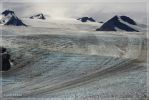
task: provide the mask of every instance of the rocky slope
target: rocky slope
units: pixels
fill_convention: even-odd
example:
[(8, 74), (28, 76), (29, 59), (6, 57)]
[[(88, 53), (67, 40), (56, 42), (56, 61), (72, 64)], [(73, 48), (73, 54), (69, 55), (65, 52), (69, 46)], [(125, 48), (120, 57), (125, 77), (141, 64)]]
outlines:
[(6, 11), (2, 12), (2, 18), (0, 20), (0, 24), (4, 25), (8, 25), (19, 26), (27, 26), (15, 15), (14, 11), (8, 10), (4, 10)]
[(135, 32), (139, 32), (139, 30), (135, 28), (137, 25), (137, 23), (133, 20), (130, 18), (126, 16), (115, 16), (103, 24), (100, 28), (96, 29), (96, 31), (122, 31)]
[(82, 22), (97, 22), (91, 17), (81, 17), (83, 18), (79, 18), (76, 20), (80, 20)]
[(32, 19), (40, 19), (45, 20), (46, 19), (44, 15), (41, 13), (40, 14), (34, 15), (29, 18)]

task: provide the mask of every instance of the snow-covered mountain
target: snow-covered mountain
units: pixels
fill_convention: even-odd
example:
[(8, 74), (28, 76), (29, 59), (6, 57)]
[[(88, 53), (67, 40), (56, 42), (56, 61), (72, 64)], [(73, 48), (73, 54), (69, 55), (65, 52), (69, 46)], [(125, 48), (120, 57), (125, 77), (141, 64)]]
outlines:
[(40, 14), (34, 15), (29, 18), (32, 19), (40, 19), (45, 20), (46, 19), (44, 15), (41, 13)]
[(2, 12), (2, 15), (0, 16), (2, 16), (0, 20), (0, 24), (4, 25), (8, 25), (21, 26), (27, 26), (15, 15), (14, 11), (9, 10), (4, 10), (6, 11)]
[[(34, 15), (30, 17), (20, 19), (15, 15), (14, 11), (8, 10), (4, 10), (6, 11), (2, 12), (0, 19), (0, 24), (3, 25), (23, 26), (25, 26), (27, 25), (32, 27), (49, 28), (63, 29), (72, 30), (91, 31), (117, 31), (122, 32), (120, 31), (137, 32), (142, 32), (146, 31), (147, 28), (146, 27), (144, 24), (140, 24), (136, 22), (132, 19), (126, 16), (115, 16), (106, 22), (105, 23), (101, 22), (97, 22), (91, 17), (83, 17), (76, 20), (75, 18), (54, 18), (44, 15), (41, 13)], [(33, 19), (35, 20), (32, 20)]]
[(91, 17), (81, 17), (83, 18), (79, 18), (76, 20), (80, 20), (82, 22), (97, 22)]
[(24, 23), (31, 27), (47, 28), (54, 29), (61, 29), (66, 30), (70, 30), (74, 31), (72, 30), (88, 31), (95, 31), (95, 29), (96, 29), (103, 24), (96, 22), (92, 23), (94, 22), (89, 22), (83, 23), (78, 20), (77, 20), (74, 18), (58, 18), (46, 17), (46, 19), (44, 20), (37, 19), (23, 18), (22, 19)]
[(125, 16), (115, 16), (103, 24), (100, 28), (96, 29), (96, 31), (122, 31), (135, 32), (139, 32), (139, 29), (137, 24), (134, 20), (129, 17)]

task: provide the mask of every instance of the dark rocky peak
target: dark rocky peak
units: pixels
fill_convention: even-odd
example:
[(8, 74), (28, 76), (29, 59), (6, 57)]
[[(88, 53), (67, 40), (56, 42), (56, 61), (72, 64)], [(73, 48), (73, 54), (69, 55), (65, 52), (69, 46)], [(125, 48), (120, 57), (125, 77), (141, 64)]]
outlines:
[(14, 11), (8, 10), (4, 10), (6, 11), (2, 12), (2, 15), (7, 16), (8, 14), (15, 15)]
[(40, 14), (34, 15), (29, 18), (34, 19), (36, 18), (37, 19), (44, 19), (42, 20), (46, 19), (44, 15), (41, 13)]
[[(117, 31), (117, 29), (119, 29), (123, 31), (133, 32), (137, 32), (139, 31), (135, 29), (130, 25), (137, 25), (135, 21), (130, 18), (126, 16), (117, 16), (117, 15), (113, 17), (103, 24), (100, 28), (96, 29), (96, 31)], [(126, 22), (128, 23), (125, 23)]]
[(84, 17), (76, 19), (79, 20), (82, 22), (89, 22), (87, 21), (92, 22), (97, 22), (91, 17)]

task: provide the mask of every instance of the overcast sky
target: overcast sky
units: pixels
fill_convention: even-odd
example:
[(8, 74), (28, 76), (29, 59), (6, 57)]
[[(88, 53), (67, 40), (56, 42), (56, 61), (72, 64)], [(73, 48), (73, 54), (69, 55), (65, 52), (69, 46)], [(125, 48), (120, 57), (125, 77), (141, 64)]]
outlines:
[[(51, 0), (12, 0), (11, 2), (8, 0), (3, 1), (1, 4), (1, 8), (0, 11), (2, 12), (3, 10), (8, 9), (14, 10), (18, 17), (26, 17), (35, 14), (39, 13), (43, 13), (48, 15), (52, 17), (71, 17), (76, 18), (84, 16), (87, 16), (92, 17), (99, 21), (106, 20), (110, 18), (115, 15), (126, 15), (133, 18), (133, 19), (138, 21), (141, 22), (146, 22), (147, 10), (147, 5), (146, 0), (124, 0), (126, 1), (118, 0), (110, 0), (110, 3), (109, 0), (63, 0), (59, 1)], [(1, 1), (3, 0), (0, 0)]]

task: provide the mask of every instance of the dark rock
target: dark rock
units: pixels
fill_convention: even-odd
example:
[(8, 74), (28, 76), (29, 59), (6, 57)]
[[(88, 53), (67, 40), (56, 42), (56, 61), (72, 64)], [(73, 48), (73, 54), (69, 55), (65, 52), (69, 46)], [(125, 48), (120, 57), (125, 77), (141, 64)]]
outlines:
[(2, 16), (3, 16), (1, 20), (0, 21), (1, 24), (8, 25), (21, 26), (28, 26), (26, 25), (15, 15), (14, 11), (8, 10), (4, 10), (6, 11), (2, 12)]
[(1, 47), (0, 48), (1, 51), (0, 56), (0, 70), (3, 71), (7, 71), (11, 68), (10, 59), (10, 54), (8, 54), (6, 50), (8, 49)]
[(2, 12), (2, 15), (7, 16), (8, 14), (15, 15), (14, 11), (8, 10), (4, 10), (6, 11)]
[(102, 21), (98, 22), (101, 23), (105, 23)]
[(6, 48), (2, 47), (0, 47), (0, 53), (2, 53), (6, 52)]
[(45, 20), (46, 19), (44, 15), (41, 13), (42, 14), (38, 14), (30, 17), (30, 19), (36, 19), (34, 18), (38, 19), (42, 19)]
[(128, 17), (124, 16), (119, 16), (121, 17), (115, 16), (103, 24), (100, 28), (96, 29), (96, 31), (118, 31), (114, 28), (118, 28), (125, 31), (132, 32), (138, 32), (138, 30), (136, 30), (124, 23), (120, 22), (119, 18), (121, 18), (122, 21), (127, 22), (127, 23), (132, 25), (136, 25), (135, 22), (136, 21), (134, 21)]
[(121, 19), (126, 22), (133, 25), (137, 25), (135, 21), (130, 18), (126, 16), (120, 16)]
[(84, 17), (76, 19), (81, 21), (82, 22), (86, 22), (88, 21), (92, 22), (96, 22), (92, 17), (88, 18), (90, 17)]

